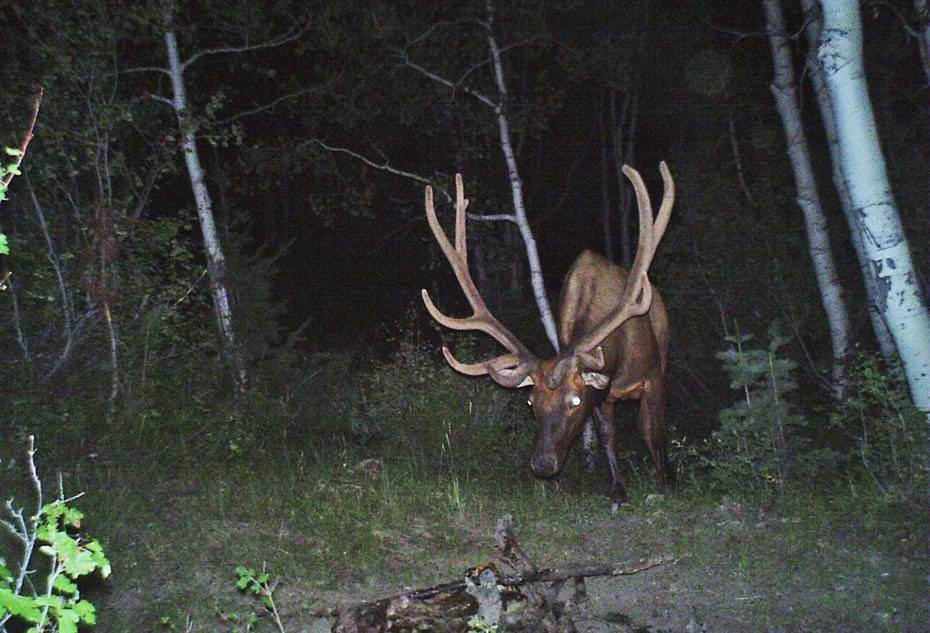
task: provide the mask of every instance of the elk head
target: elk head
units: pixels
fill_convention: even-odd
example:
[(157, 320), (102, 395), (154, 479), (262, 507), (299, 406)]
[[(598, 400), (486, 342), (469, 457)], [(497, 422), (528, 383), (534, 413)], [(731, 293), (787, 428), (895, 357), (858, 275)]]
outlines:
[(456, 175), (456, 209), (454, 245), (450, 242), (439, 223), (435, 212), (432, 188), (426, 187), (425, 206), (428, 222), (473, 311), (472, 316), (461, 318), (449, 317), (438, 310), (426, 290), (422, 290), (423, 301), (431, 316), (440, 324), (454, 330), (484, 331), (508, 350), (505, 354), (478, 363), (463, 363), (457, 360), (445, 345), (442, 350), (446, 360), (456, 371), (471, 376), (487, 375), (506, 389), (533, 386), (528, 400), (538, 424), (536, 448), (530, 462), (533, 473), (539, 477), (551, 477), (560, 471), (567, 452), (593, 407), (606, 397), (612, 378), (613, 368), (606, 365), (602, 341), (631, 318), (645, 314), (651, 305), (652, 291), (647, 272), (656, 248), (667, 226), (674, 197), (674, 184), (664, 161), (660, 166), (665, 188), (658, 216), (654, 223), (650, 198), (639, 173), (628, 165), (622, 168), (636, 192), (640, 223), (637, 254), (615, 308), (598, 326), (556, 357), (542, 361), (535, 356), (488, 311), (471, 277), (468, 266), (465, 227), (467, 205), (461, 175)]

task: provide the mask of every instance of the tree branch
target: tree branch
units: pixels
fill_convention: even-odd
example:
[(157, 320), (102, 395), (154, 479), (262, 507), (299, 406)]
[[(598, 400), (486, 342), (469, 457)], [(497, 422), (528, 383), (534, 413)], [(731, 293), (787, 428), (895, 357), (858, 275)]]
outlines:
[(299, 28), (295, 28), (278, 37), (255, 44), (251, 44), (247, 43), (240, 46), (227, 46), (201, 50), (190, 57), (181, 63), (181, 71), (182, 73), (193, 64), (197, 61), (205, 57), (212, 55), (231, 53), (239, 53), (274, 48), (298, 39), (311, 28), (308, 24)]
[[(317, 138), (313, 138), (305, 142), (298, 146), (298, 150), (304, 146), (310, 144), (316, 144), (328, 151), (335, 153), (342, 153), (352, 157), (368, 165), (373, 168), (413, 180), (422, 184), (436, 187), (433, 180), (414, 173), (410, 172), (391, 166), (388, 160), (385, 160), (381, 163), (377, 163), (371, 159), (359, 153), (347, 148), (336, 146), (332, 146)], [(440, 188), (447, 196), (451, 200), (447, 192)]]
[(7, 189), (15, 174), (19, 173), (19, 168), (24, 158), (28, 146), (33, 137), (33, 133), (44, 92), (44, 88), (40, 87), (34, 101), (31, 118), (28, 129), (20, 144), (19, 152), (14, 163), (7, 168), (7, 172), (2, 181), (2, 189)]
[(433, 72), (411, 60), (406, 50), (400, 49), (393, 49), (395, 53), (399, 56), (404, 65), (416, 71), (422, 75), (455, 91), (459, 90), (477, 99), (492, 109), (496, 110), (501, 106), (488, 96), (470, 87), (452, 81)]
[(120, 69), (106, 74), (103, 76), (110, 77), (125, 74), (138, 73), (153, 72), (162, 73), (169, 77), (169, 72), (167, 68), (161, 67), (134, 67), (132, 68)]
[(174, 103), (170, 99), (151, 93), (147, 93), (145, 96), (156, 101), (166, 104), (174, 110)]
[[(448, 190), (431, 179), (412, 172), (393, 167), (387, 159), (379, 163), (353, 150), (337, 146), (332, 146), (317, 138), (313, 138), (298, 146), (298, 150), (309, 144), (316, 144), (329, 152), (345, 154), (362, 162), (375, 169), (413, 180), (418, 183), (430, 186), (441, 193), (449, 203), (453, 200)], [(487, 215), (468, 213), (466, 215), (470, 220), (488, 222), (505, 221), (517, 223), (517, 218), (511, 214), (491, 214)]]
[(279, 103), (288, 99), (312, 92), (320, 91), (320, 86), (314, 86), (297, 90), (274, 99), (266, 103), (249, 110), (244, 111), (217, 122), (220, 125), (224, 125), (245, 117), (265, 112), (269, 110)]

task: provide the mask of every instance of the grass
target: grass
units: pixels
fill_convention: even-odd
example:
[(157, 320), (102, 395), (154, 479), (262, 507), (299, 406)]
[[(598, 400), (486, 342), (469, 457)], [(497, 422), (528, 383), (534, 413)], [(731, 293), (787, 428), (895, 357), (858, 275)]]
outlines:
[[(39, 466), (47, 481), (62, 470), (67, 492), (87, 491), (77, 505), (86, 512), (85, 530), (103, 541), (114, 567), (110, 582), (83, 588), (99, 609), (97, 632), (178, 630), (231, 632), (231, 621), (261, 608), (234, 588), (236, 566), (267, 567), (280, 583), (275, 597), (288, 631), (310, 631), (312, 610), (448, 579), (493, 557), (493, 527), (500, 514), (512, 513), (523, 547), (544, 563), (629, 560), (666, 554), (676, 561), (632, 577), (591, 581), (588, 631), (693, 630), (703, 624), (710, 631), (925, 631), (927, 622), (928, 530), (925, 509), (893, 504), (847, 478), (798, 483), (765, 500), (720, 496), (704, 486), (700, 477), (690, 477), (672, 494), (655, 498), (652, 469), (633, 459), (627, 465), (632, 504), (618, 516), (609, 515), (606, 472), (582, 473), (576, 458), (567, 465), (568, 482), (560, 489), (530, 477), (526, 464), (534, 433), (519, 399), (478, 381), (463, 381), (413, 352), (402, 369), (390, 365), (365, 378), (367, 388), (347, 404), (342, 394), (353, 393), (351, 374), (321, 383), (335, 385), (333, 394), (312, 393), (305, 399), (317, 405), (297, 417), (275, 402), (248, 403), (239, 418), (211, 399), (210, 388), (167, 389), (125, 409), (118, 428), (101, 428), (102, 411), (75, 401), (11, 400), (11, 419), (27, 421), (0, 446), (0, 458), (22, 452), (25, 431), (37, 433)], [(0, 490), (28, 500), (17, 463), (0, 468)], [(361, 468), (365, 458), (380, 458), (382, 470)], [(256, 630), (273, 630), (266, 617)]]
[(598, 559), (623, 560), (669, 553), (677, 562), (633, 578), (592, 583), (592, 600), (603, 612), (620, 611), (633, 622), (677, 631), (692, 618), (713, 630), (919, 630), (926, 621), (927, 525), (908, 511), (855, 495), (846, 487), (790, 491), (764, 506), (718, 499), (692, 484), (667, 497), (646, 503), (652, 480), (632, 483), (633, 505), (620, 518), (609, 515), (603, 474), (574, 476), (564, 491), (530, 479), (503, 446), (500, 452), (486, 455), (488, 469), (471, 462), (450, 465), (431, 473), (419, 472), (400, 457), (387, 458), (384, 471), (375, 478), (354, 468), (364, 454), (350, 451), (283, 451), (268, 459), (203, 460), (183, 451), (154, 460), (106, 452), (68, 462), (67, 488), (88, 491), (80, 504), (88, 516), (86, 531), (103, 538), (115, 569), (111, 584), (89, 590), (101, 609), (99, 631), (153, 630), (192, 621), (196, 631), (230, 631), (217, 614), (247, 613), (254, 605), (233, 590), (235, 565), (267, 566), (281, 582), (279, 605), (292, 631), (309, 625), (308, 613), (314, 608), (452, 577), (465, 567), (490, 559), (494, 520), (506, 511), (514, 514), (523, 546), (547, 562)]

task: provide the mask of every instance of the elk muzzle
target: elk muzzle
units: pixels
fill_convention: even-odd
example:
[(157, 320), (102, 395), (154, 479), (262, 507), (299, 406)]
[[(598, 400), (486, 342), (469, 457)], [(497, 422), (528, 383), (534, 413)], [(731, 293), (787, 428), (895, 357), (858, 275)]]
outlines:
[(559, 471), (561, 467), (558, 457), (553, 449), (547, 450), (536, 449), (530, 461), (531, 470), (536, 477), (546, 479), (555, 476)]

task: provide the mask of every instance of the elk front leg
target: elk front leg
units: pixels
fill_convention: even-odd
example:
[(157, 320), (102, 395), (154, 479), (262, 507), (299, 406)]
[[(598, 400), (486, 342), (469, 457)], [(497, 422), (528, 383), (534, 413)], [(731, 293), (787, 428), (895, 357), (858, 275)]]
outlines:
[(657, 484), (659, 489), (664, 492), (668, 490), (666, 453), (667, 445), (667, 433), (665, 416), (664, 385), (658, 382), (651, 382), (646, 385), (640, 398), (640, 409), (638, 423), (644, 443), (650, 454), (657, 470)]
[(590, 473), (595, 471), (597, 463), (597, 456), (598, 442), (597, 431), (595, 427), (595, 415), (593, 414), (585, 419), (583, 429), (582, 441), (584, 456), (585, 469)]
[(614, 402), (605, 400), (599, 407), (594, 410), (598, 421), (599, 438), (605, 453), (611, 477), (611, 491), (610, 495), (612, 503), (611, 509), (612, 513), (616, 513), (620, 506), (628, 503), (628, 493), (620, 472), (618, 460), (616, 455), (615, 444)]

